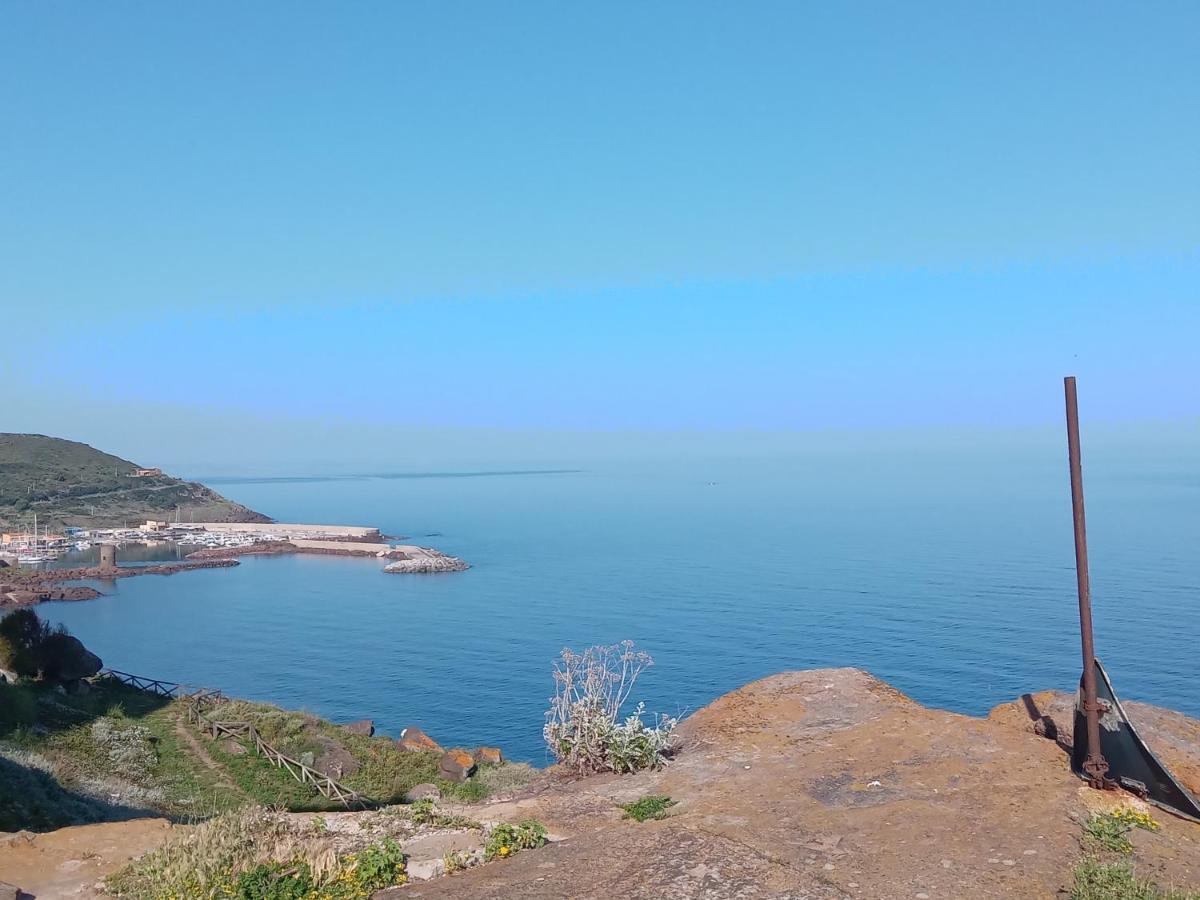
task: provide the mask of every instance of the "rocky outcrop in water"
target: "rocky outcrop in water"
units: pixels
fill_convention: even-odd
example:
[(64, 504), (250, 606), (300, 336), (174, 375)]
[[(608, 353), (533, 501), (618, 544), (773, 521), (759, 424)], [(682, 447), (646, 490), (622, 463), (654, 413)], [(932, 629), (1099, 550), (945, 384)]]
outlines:
[(420, 552), (409, 551), (402, 554), (402, 558), (397, 558), (385, 567), (383, 571), (390, 574), (427, 574), (466, 571), (470, 566), (461, 559), (447, 555), (435, 550), (424, 548), (414, 548)]

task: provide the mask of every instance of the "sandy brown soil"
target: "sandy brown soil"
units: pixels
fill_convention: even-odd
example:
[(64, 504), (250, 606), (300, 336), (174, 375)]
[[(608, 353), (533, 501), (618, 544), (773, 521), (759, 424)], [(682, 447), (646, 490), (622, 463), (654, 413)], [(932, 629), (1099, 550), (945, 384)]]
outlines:
[(160, 845), (173, 827), (165, 819), (140, 819), (126, 822), (79, 826), (37, 835), (23, 832), (12, 835), (0, 835), (0, 881), (17, 886), (26, 894), (42, 900), (53, 898), (92, 898), (104, 896), (97, 885), (105, 875)]

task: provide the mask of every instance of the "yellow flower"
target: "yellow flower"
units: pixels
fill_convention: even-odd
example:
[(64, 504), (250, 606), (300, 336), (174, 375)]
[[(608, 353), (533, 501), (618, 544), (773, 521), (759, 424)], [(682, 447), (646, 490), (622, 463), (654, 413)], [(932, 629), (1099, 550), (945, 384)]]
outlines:
[(502, 846), (499, 850), (499, 855), (502, 857), (507, 857), (510, 853), (510, 848), (507, 846)]

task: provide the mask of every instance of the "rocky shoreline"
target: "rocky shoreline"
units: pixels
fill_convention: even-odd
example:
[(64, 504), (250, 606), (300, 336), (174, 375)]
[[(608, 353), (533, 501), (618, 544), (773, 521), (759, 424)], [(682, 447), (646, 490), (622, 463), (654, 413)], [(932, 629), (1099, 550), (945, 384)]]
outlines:
[(107, 580), (145, 575), (171, 575), (190, 570), (234, 567), (240, 563), (232, 559), (211, 559), (191, 562), (109, 568), (95, 566), (22, 573), (0, 570), (0, 609), (22, 607), (53, 600), (77, 601), (95, 599), (104, 595), (90, 586), (61, 586), (61, 582), (83, 580)]
[(446, 555), (437, 551), (427, 550), (423, 553), (408, 555), (393, 562), (386, 566), (383, 571), (388, 574), (432, 574), (464, 571), (470, 568), (469, 564), (459, 558)]

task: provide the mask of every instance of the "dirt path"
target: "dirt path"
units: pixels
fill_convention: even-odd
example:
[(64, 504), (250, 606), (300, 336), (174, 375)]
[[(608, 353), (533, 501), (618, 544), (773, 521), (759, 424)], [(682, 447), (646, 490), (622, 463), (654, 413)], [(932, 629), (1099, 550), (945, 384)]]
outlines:
[(181, 713), (176, 719), (175, 726), (175, 732), (190, 750), (193, 756), (197, 759), (208, 769), (214, 773), (220, 786), (241, 797), (246, 797), (245, 792), (231, 780), (225, 768), (213, 759), (198, 739), (192, 729), (185, 724)]
[(171, 825), (166, 819), (139, 819), (128, 821), (71, 827), (44, 834), (19, 833), (0, 835), (0, 880), (18, 887), (27, 895), (42, 900), (54, 898), (75, 898), (79, 900), (108, 897), (96, 886), (104, 877), (132, 860), (160, 846), (171, 833)]

